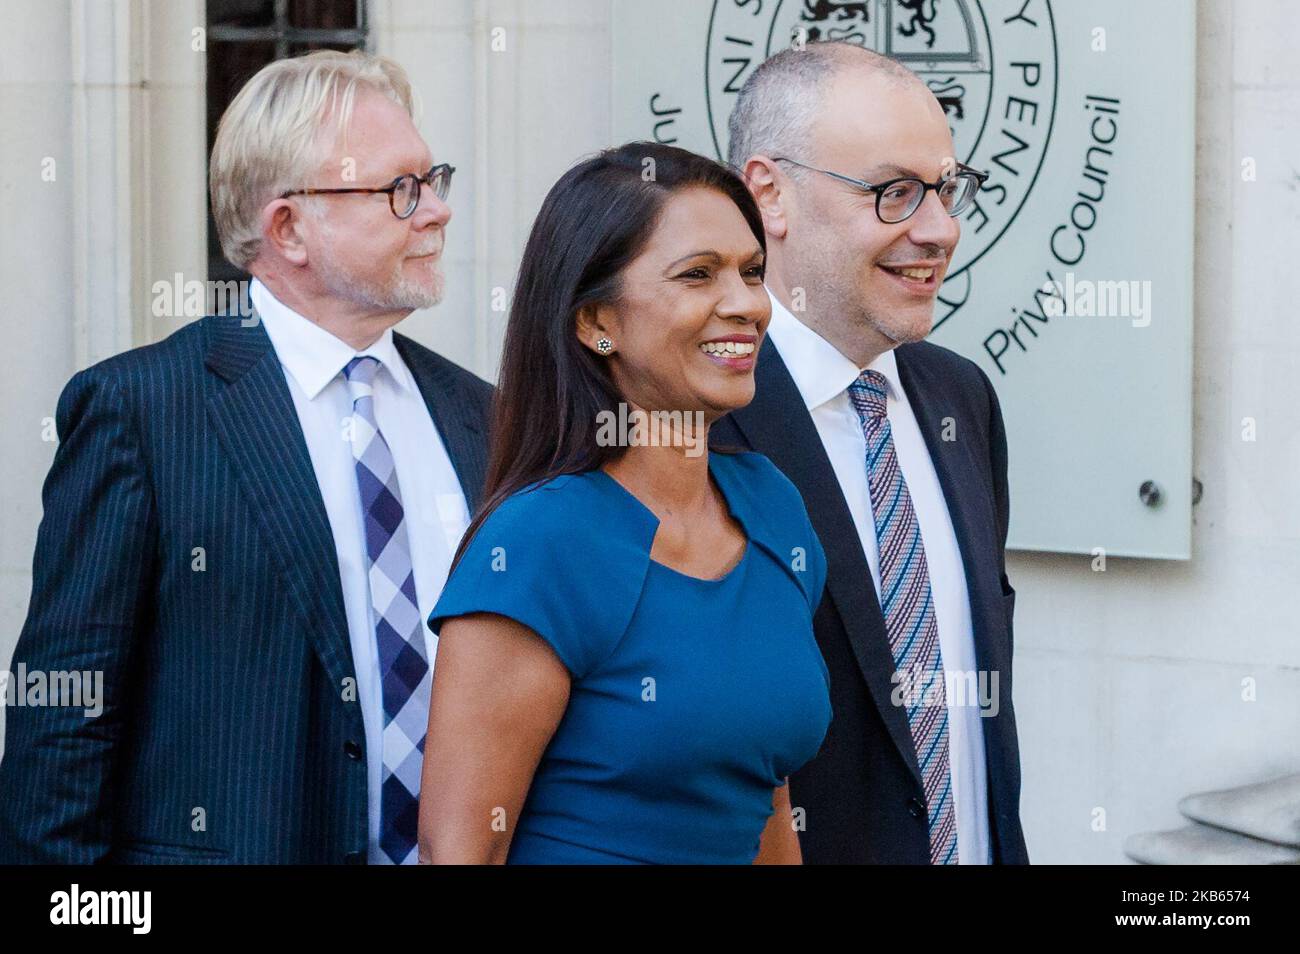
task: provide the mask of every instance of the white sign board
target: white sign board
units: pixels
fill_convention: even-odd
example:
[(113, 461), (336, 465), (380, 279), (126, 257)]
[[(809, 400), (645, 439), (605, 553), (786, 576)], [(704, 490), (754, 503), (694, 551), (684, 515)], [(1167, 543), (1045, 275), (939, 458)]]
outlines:
[(1002, 401), (1010, 442), (1013, 548), (1171, 558), (1190, 557), (1193, 151), (1195, 22), (1191, 0), (1053, 2), (1042, 0), (673, 0), (668, 2), (618, 0), (613, 4), (614, 140), (654, 139), (724, 158), (727, 118), (740, 86), (761, 60), (794, 42), (841, 38), (899, 58), (926, 81), (947, 112), (959, 160), (992, 173), (976, 205), (962, 217), (962, 239), (941, 292), (932, 340), (973, 359), (991, 376)]

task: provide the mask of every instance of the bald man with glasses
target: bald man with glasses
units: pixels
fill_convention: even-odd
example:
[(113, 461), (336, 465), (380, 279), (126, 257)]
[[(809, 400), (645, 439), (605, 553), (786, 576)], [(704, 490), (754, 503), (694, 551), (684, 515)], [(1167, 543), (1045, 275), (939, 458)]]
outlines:
[(828, 41), (780, 52), (758, 67), (743, 85), (730, 120), (729, 161), (744, 175), (762, 213), (767, 237), (766, 281), (774, 312), (755, 372), (756, 399), (714, 425), (710, 440), (766, 454), (798, 486), (828, 557), (828, 583), (813, 626), (831, 675), (833, 721), (819, 756), (791, 778), (791, 799), (805, 863), (970, 864), (1029, 862), (1019, 817), (1019, 751), (1011, 693), (1013, 590), (1006, 575), (1004, 551), (1008, 524), (1007, 445), (997, 397), (988, 378), (973, 362), (924, 340), (932, 327), (935, 299), (961, 235), (960, 220), (987, 176), (958, 162), (943, 109), (921, 80), (897, 62), (852, 44)]

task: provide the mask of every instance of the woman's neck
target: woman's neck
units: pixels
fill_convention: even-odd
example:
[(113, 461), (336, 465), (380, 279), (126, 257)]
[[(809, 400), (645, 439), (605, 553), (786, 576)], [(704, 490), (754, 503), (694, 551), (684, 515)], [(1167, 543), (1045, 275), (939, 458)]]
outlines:
[(692, 448), (675, 446), (631, 446), (617, 459), (604, 465), (603, 469), (648, 506), (658, 516), (672, 515), (679, 516), (710, 511), (713, 500), (709, 479), (707, 435), (698, 446), (703, 452), (690, 452)]

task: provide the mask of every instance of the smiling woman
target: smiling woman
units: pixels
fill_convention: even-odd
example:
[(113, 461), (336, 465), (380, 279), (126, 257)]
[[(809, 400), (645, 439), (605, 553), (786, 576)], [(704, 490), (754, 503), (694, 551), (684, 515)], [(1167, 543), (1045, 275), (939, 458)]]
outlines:
[[(825, 581), (825, 557), (795, 487), (762, 455), (707, 453), (707, 428), (754, 396), (754, 368), (770, 316), (762, 220), (742, 181), (718, 163), (666, 145), (634, 143), (602, 153), (568, 171), (547, 195), (525, 250), (505, 340), (484, 509), (470, 527), (429, 625), (440, 637), (425, 753), (420, 822), (422, 860), (437, 862), (596, 863), (738, 863), (800, 860), (784, 780), (817, 752), (830, 718), (827, 674), (810, 625)], [(667, 439), (609, 441), (611, 420), (628, 409), (667, 422)]]
[[(719, 361), (704, 353), (706, 343), (731, 340), (758, 345), (771, 313), (763, 286), (766, 241), (761, 217), (742, 181), (722, 165), (687, 151), (654, 143), (633, 143), (603, 152), (570, 170), (550, 191), (536, 219), (520, 267), (503, 346), (485, 512), (531, 482), (607, 464), (621, 455), (621, 448), (600, 448), (595, 439), (599, 411), (613, 411), (635, 391), (646, 409), (688, 410), (707, 405), (716, 417), (753, 399), (753, 374), (717, 375)], [(596, 347), (602, 337), (609, 342), (609, 352)], [(658, 384), (671, 379), (672, 394)]]

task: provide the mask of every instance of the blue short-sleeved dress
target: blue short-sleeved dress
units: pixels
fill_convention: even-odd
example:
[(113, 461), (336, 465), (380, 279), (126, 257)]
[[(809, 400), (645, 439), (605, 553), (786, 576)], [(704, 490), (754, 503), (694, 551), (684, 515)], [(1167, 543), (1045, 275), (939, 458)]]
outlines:
[(720, 580), (705, 580), (685, 575), (649, 559), (659, 520), (635, 496), (602, 470), (566, 475), (510, 496), (484, 522), (448, 581), (428, 623), (435, 632), (447, 618), (475, 612), (499, 613), (529, 627), (550, 644), (573, 678), (568, 707), (540, 762), (511, 842), (510, 863), (750, 863), (756, 855), (775, 787), (817, 753), (830, 722), (829, 677), (810, 622), (825, 585), (825, 557), (796, 488), (763, 455), (711, 453), (708, 467), (748, 540), (742, 560)]

